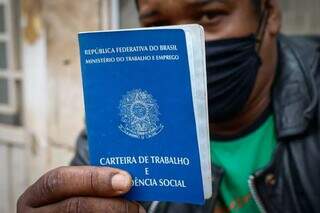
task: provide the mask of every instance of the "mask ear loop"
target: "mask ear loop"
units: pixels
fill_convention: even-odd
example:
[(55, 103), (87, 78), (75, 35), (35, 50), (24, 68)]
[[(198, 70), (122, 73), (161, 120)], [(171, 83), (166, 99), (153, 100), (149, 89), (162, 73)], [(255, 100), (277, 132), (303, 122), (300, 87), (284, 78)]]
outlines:
[(257, 35), (256, 37), (257, 41), (256, 50), (258, 53), (260, 52), (264, 36), (266, 31), (266, 27), (268, 22), (268, 17), (269, 19), (270, 12), (267, 7), (265, 7), (259, 21), (259, 26), (256, 35)]

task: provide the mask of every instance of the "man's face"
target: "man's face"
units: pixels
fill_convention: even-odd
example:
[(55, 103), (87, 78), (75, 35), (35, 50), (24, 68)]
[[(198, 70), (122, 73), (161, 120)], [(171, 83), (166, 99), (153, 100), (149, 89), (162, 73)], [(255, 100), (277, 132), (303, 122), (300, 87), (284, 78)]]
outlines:
[[(206, 41), (230, 38), (244, 37), (257, 32), (259, 27), (260, 15), (251, 0), (139, 0), (139, 14), (141, 25), (144, 27), (197, 23), (203, 26), (205, 31)], [(259, 113), (259, 108), (263, 108), (270, 102), (271, 88), (275, 74), (278, 60), (277, 39), (277, 34), (279, 33), (281, 24), (281, 13), (278, 4), (278, 0), (261, 0), (261, 5), (263, 9), (267, 8), (269, 12), (269, 16), (266, 22), (265, 31), (262, 41), (262, 45), (259, 54), (262, 61), (262, 65), (259, 70), (254, 87), (244, 109), (242, 114), (251, 111), (252, 117)]]
[(206, 35), (206, 40), (213, 40), (225, 38), (238, 37), (246, 36), (256, 32), (258, 27), (259, 17), (251, 1), (252, 0), (139, 0), (139, 7), (140, 21), (142, 26), (147, 27), (153, 26), (172, 25), (194, 23), (198, 23), (204, 27)]

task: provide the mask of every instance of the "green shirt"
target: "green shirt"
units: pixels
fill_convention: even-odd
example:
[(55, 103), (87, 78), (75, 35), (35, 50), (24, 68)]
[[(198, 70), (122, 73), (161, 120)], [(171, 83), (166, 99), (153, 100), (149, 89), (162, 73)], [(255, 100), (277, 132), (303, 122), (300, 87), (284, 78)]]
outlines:
[(221, 184), (219, 194), (222, 205), (221, 210), (225, 210), (225, 212), (250, 213), (259, 212), (258, 207), (252, 197), (248, 184), (249, 177), (258, 170), (266, 166), (271, 161), (272, 155), (276, 145), (276, 138), (274, 122), (274, 117), (270, 116), (260, 127), (253, 132), (243, 137), (228, 141), (221, 141), (215, 140), (211, 141), (211, 162), (215, 165), (224, 169), (224, 175)]

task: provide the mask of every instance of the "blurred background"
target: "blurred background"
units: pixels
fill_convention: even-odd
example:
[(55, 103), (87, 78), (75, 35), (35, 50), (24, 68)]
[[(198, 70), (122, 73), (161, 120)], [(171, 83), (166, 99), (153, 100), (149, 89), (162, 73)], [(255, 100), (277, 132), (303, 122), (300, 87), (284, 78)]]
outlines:
[[(84, 127), (84, 113), (77, 38), (77, 33), (83, 31), (138, 27), (138, 22), (136, 9), (133, 0), (0, 0), (0, 202), (0, 213), (15, 212), (16, 199), (26, 187), (46, 171), (57, 166), (68, 165), (73, 155), (76, 137)], [(320, 0), (279, 0), (283, 10), (283, 32), (287, 34), (302, 35), (320, 35)]]

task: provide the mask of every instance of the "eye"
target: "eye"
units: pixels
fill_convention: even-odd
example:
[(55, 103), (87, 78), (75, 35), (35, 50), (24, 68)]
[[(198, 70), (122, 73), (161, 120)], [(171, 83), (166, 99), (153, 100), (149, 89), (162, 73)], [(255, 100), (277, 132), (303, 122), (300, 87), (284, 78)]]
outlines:
[(226, 12), (220, 11), (205, 11), (207, 12), (202, 12), (200, 16), (199, 17), (199, 22), (203, 24), (212, 24), (218, 22), (220, 19), (221, 18), (226, 15)]

